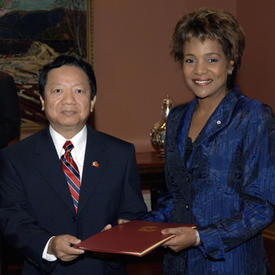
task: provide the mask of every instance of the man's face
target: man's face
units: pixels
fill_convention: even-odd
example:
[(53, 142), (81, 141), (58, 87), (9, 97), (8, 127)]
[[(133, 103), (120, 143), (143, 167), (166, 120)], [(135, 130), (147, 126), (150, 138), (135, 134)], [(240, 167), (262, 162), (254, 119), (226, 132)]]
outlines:
[(59, 133), (66, 138), (71, 138), (81, 130), (85, 124), (90, 113), (93, 109), (96, 98), (91, 101), (91, 92), (88, 77), (82, 69), (75, 66), (66, 65), (52, 70), (48, 73), (47, 81), (45, 86), (44, 99), (40, 97), (42, 105), (42, 109), (45, 113), (52, 127)]

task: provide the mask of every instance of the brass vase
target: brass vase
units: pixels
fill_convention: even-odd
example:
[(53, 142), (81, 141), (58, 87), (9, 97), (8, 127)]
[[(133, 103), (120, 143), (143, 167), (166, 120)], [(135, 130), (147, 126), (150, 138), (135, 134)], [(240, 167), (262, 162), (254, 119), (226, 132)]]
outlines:
[(160, 116), (160, 120), (154, 124), (154, 125), (150, 132), (151, 142), (152, 146), (157, 150), (158, 154), (160, 157), (164, 157), (164, 148), (166, 129), (166, 124), (168, 115), (170, 111), (173, 106), (173, 103), (167, 94), (166, 98), (163, 99), (162, 104), (161, 112)]

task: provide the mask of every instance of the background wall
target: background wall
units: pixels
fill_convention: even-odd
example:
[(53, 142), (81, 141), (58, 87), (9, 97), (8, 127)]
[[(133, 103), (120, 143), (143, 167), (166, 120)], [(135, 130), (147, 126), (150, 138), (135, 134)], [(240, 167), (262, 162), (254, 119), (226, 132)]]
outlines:
[(176, 23), (182, 15), (200, 7), (211, 7), (220, 8), (232, 12), (244, 27), (247, 37), (247, 46), (239, 79), (240, 84), (247, 95), (261, 100), (275, 107), (275, 85), (272, 78), (273, 74), (274, 55), (272, 55), (275, 41), (274, 37), (267, 34), (275, 24), (274, 8), (275, 4), (272, 0), (263, 0), (260, 7), (255, 3), (249, 3), (249, 13), (246, 1), (195, 0), (191, 1), (185, 0), (132, 0), (119, 0), (115, 1), (105, 0), (94, 0), (94, 31), (95, 53), (95, 67), (98, 83), (98, 92), (95, 119), (95, 125), (97, 129), (134, 143), (138, 152), (153, 150), (150, 141), (149, 133), (154, 123), (158, 121), (163, 98), (168, 94), (177, 105), (190, 100), (192, 96), (185, 86), (179, 66), (175, 63), (170, 55), (170, 41), (173, 30)]
[(272, 106), (274, 112), (275, 110), (275, 38), (274, 34), (275, 22), (275, 3), (273, 0), (251, 1), (249, 3), (249, 8), (246, 2), (239, 0), (237, 3), (237, 16), (246, 33), (246, 47), (243, 59), (243, 63), (241, 69), (239, 77), (239, 82), (245, 93), (251, 97), (258, 99)]

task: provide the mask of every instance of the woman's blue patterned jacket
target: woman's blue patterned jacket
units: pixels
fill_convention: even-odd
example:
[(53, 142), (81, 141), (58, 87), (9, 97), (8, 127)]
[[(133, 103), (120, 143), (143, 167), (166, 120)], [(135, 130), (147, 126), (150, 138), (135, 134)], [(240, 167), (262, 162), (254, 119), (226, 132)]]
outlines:
[(275, 118), (270, 107), (258, 101), (250, 99), (240, 93), (239, 88), (235, 87), (226, 96), (219, 105), (193, 144), (191, 153), (187, 154), (187, 137), (192, 115), (197, 103), (197, 98), (187, 104), (174, 108), (170, 113), (167, 125), (165, 154), (165, 167), (167, 186), (171, 196), (161, 203), (160, 210), (156, 210), (146, 216), (148, 220), (193, 223), (197, 225), (202, 244), (195, 248), (190, 248), (179, 253), (168, 252), (164, 261), (164, 274), (177, 274), (208, 275), (212, 274), (235, 275), (255, 275), (268, 274), (268, 265), (261, 235), (261, 231), (274, 220), (275, 188)]

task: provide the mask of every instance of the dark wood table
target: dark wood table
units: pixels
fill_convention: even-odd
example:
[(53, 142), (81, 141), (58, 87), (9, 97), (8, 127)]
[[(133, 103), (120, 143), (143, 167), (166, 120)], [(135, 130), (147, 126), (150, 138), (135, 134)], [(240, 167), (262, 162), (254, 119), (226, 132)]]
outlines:
[(161, 195), (167, 191), (165, 182), (164, 169), (164, 160), (155, 150), (150, 152), (142, 152), (136, 154), (137, 162), (142, 185), (143, 192), (146, 192), (148, 189), (150, 193), (150, 200), (151, 208), (153, 208), (157, 200)]
[(163, 173), (164, 161), (163, 157), (162, 157), (155, 151), (151, 151), (147, 152), (140, 152), (136, 153), (136, 156), (139, 169), (141, 174), (156, 173)]

